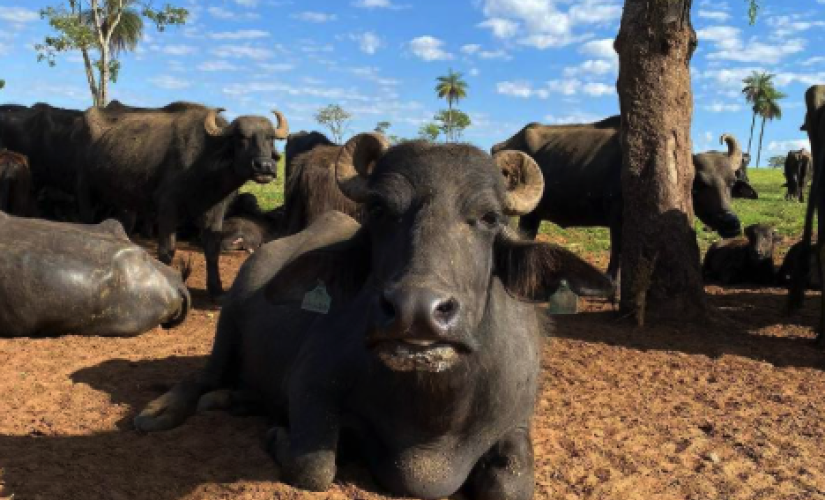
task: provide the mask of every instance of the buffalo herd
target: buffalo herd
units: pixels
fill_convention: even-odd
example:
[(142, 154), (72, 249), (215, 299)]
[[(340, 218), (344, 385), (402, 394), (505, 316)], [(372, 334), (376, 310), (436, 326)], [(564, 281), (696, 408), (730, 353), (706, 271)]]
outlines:
[[(174, 386), (134, 417), (134, 427), (143, 433), (173, 429), (197, 412), (214, 409), (258, 409), (274, 421), (263, 442), (289, 485), (325, 492), (335, 478), (339, 439), (357, 441), (359, 453), (379, 485), (396, 495), (438, 499), (460, 492), (468, 499), (528, 499), (533, 497), (534, 475), (531, 428), (541, 370), (541, 339), (549, 327), (534, 305), (548, 300), (563, 284), (579, 295), (614, 299), (619, 272), (623, 219), (621, 117), (576, 125), (528, 125), (487, 152), (470, 145), (412, 141), (391, 145), (381, 133), (364, 133), (338, 145), (319, 132), (290, 132), (285, 116), (240, 116), (228, 122), (220, 109), (182, 101), (160, 108), (138, 108), (114, 101), (102, 108), (71, 110), (44, 105), (0, 107), (0, 337), (63, 335), (130, 336), (184, 322), (193, 302), (185, 283), (190, 265), (173, 265), (178, 238), (194, 237), (203, 245), (209, 295), (222, 304), (213, 349), (204, 370)], [(800, 306), (806, 289), (820, 286), (824, 278), (825, 239), (813, 241), (815, 215), (825, 210), (822, 173), (825, 156), (825, 86), (813, 86), (806, 95), (806, 129), (813, 152), (791, 151), (785, 167), (789, 199), (803, 201), (807, 178), (813, 177), (803, 236), (777, 272), (774, 267), (775, 230), (760, 223), (743, 228), (731, 199), (759, 197), (746, 178), (747, 159), (733, 135), (720, 137), (727, 150), (695, 153), (692, 198), (696, 217), (723, 238), (709, 249), (702, 269), (707, 282), (789, 286), (789, 311)], [(606, 274), (561, 246), (535, 240), (542, 220), (562, 226), (609, 227), (612, 252)], [(284, 205), (264, 211), (253, 194), (239, 192), (248, 181), (266, 185), (278, 176), (277, 140), (284, 140)], [(224, 294), (218, 259), (224, 251), (250, 252), (229, 291)], [(138, 232), (157, 241), (157, 260), (133, 240)], [(825, 301), (823, 297), (819, 340), (825, 339)], [(816, 233), (825, 235), (825, 222), (820, 215)]]

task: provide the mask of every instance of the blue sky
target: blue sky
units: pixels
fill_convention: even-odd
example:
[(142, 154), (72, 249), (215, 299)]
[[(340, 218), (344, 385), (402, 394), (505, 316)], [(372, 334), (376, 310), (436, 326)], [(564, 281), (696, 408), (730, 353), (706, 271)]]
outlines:
[[(172, 0), (192, 12), (188, 25), (159, 33), (147, 25), (146, 36), (138, 51), (124, 58), (122, 74), (111, 96), (133, 105), (154, 106), (187, 99), (226, 108), (228, 115), (264, 114), (273, 107), (285, 111), (293, 131), (319, 128), (312, 115), (325, 104), (339, 103), (354, 114), (349, 133), (371, 130), (379, 120), (391, 121), (390, 133), (410, 137), (445, 104), (434, 96), (435, 78), (452, 68), (465, 74), (470, 96), (459, 105), (474, 121), (464, 139), (486, 148), (531, 122), (560, 123), (595, 120), (619, 112), (615, 85), (617, 62), (611, 43), (618, 30), (622, 1), (614, 0)], [(732, 132), (746, 145), (751, 115), (740, 94), (741, 80), (755, 69), (776, 72), (778, 87), (790, 96), (783, 102), (784, 118), (767, 126), (763, 158), (808, 144), (799, 129), (804, 115), (803, 93), (811, 83), (825, 83), (825, 53), (821, 52), (825, 22), (825, 0), (761, 0), (764, 5), (756, 26), (747, 25), (745, 0), (695, 1), (692, 16), (701, 41), (692, 63), (695, 104), (693, 131), (694, 150), (716, 148), (719, 134)], [(86, 108), (90, 101), (79, 55), (61, 56), (55, 68), (37, 62), (33, 47), (49, 30), (36, 11), (57, 1), (0, 0), (0, 75), (8, 84), (0, 93), (0, 101), (28, 104), (39, 101), (67, 107)]]

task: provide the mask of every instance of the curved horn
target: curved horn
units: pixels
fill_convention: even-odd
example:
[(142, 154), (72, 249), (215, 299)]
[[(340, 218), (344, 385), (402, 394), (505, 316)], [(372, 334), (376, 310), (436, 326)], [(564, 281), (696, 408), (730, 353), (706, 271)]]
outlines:
[(275, 131), (275, 137), (282, 140), (287, 138), (289, 134), (289, 127), (288, 122), (281, 112), (273, 109), (272, 113), (277, 117), (278, 125)]
[(496, 153), (493, 159), (505, 177), (507, 190), (504, 209), (505, 214), (515, 216), (527, 214), (536, 208), (542, 197), (544, 189), (544, 181), (542, 173), (535, 161), (528, 155), (520, 151), (508, 150)]
[(367, 183), (367, 177), (371, 172), (376, 162), (386, 151), (389, 147), (389, 143), (383, 135), (376, 133), (362, 133), (352, 138), (341, 148), (336, 161), (335, 174), (338, 185), (344, 195), (356, 202), (365, 202), (368, 194)]
[(720, 138), (720, 143), (727, 143), (728, 147), (728, 155), (733, 171), (739, 170), (742, 166), (742, 151), (735, 137), (728, 134), (723, 134)]
[(222, 108), (216, 108), (211, 110), (210, 110), (204, 122), (204, 127), (208, 135), (215, 137), (222, 137), (227, 135), (231, 127), (220, 126), (217, 122), (218, 115), (225, 110)]

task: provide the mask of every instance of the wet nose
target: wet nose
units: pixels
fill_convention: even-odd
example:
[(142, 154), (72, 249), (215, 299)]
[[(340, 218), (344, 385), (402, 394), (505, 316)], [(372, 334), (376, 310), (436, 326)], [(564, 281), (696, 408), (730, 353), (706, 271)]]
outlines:
[(397, 288), (385, 290), (380, 297), (380, 325), (386, 333), (394, 336), (405, 337), (433, 336), (437, 338), (445, 336), (458, 321), (460, 306), (458, 300), (446, 294), (423, 288)]
[(741, 223), (738, 217), (734, 212), (728, 211), (721, 213), (717, 218), (717, 232), (724, 238), (733, 238), (739, 236), (741, 232)]
[(274, 166), (274, 162), (270, 159), (264, 158), (259, 158), (254, 160), (253, 161), (253, 168), (257, 171), (263, 171), (267, 172), (272, 171)]

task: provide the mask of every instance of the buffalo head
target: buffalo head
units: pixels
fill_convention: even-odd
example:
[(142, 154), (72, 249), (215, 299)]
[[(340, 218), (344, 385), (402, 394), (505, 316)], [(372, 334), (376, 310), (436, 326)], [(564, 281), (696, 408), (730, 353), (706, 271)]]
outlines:
[(447, 370), (483, 349), (489, 339), (479, 332), (494, 319), (491, 304), (502, 303), (501, 293), (525, 300), (545, 299), (565, 278), (579, 294), (599, 294), (612, 292), (611, 282), (589, 265), (561, 247), (519, 239), (508, 227), (508, 218), (531, 212), (541, 199), (544, 179), (535, 161), (519, 151), (500, 151), (493, 157), (469, 145), (434, 145), (422, 142), (407, 143), (389, 149), (382, 135), (372, 133), (355, 136), (341, 149), (336, 164), (337, 182), (342, 192), (352, 200), (367, 205), (364, 232), (370, 256), (370, 271), (366, 286), (372, 291), (366, 345), (386, 366), (395, 371), (439, 372)]
[(743, 155), (735, 138), (726, 134), (721, 137), (720, 141), (728, 144), (728, 153), (713, 151), (694, 155), (694, 165), (696, 169), (693, 187), (693, 200), (695, 213), (702, 222), (716, 231), (724, 238), (737, 237), (741, 232), (741, 222), (731, 206), (732, 198), (747, 198), (754, 199), (758, 196), (753, 188), (743, 179), (738, 179), (736, 173), (741, 168)]
[(267, 118), (255, 116), (242, 116), (235, 119), (229, 124), (218, 115), (224, 109), (218, 108), (210, 111), (205, 120), (204, 125), (206, 133), (210, 136), (227, 140), (226, 147), (232, 151), (235, 172), (241, 177), (253, 180), (259, 183), (266, 183), (272, 181), (277, 175), (277, 161), (280, 157), (274, 146), (273, 141), (286, 139), (288, 135), (288, 123), (280, 112), (273, 110), (278, 122), (276, 129)]

